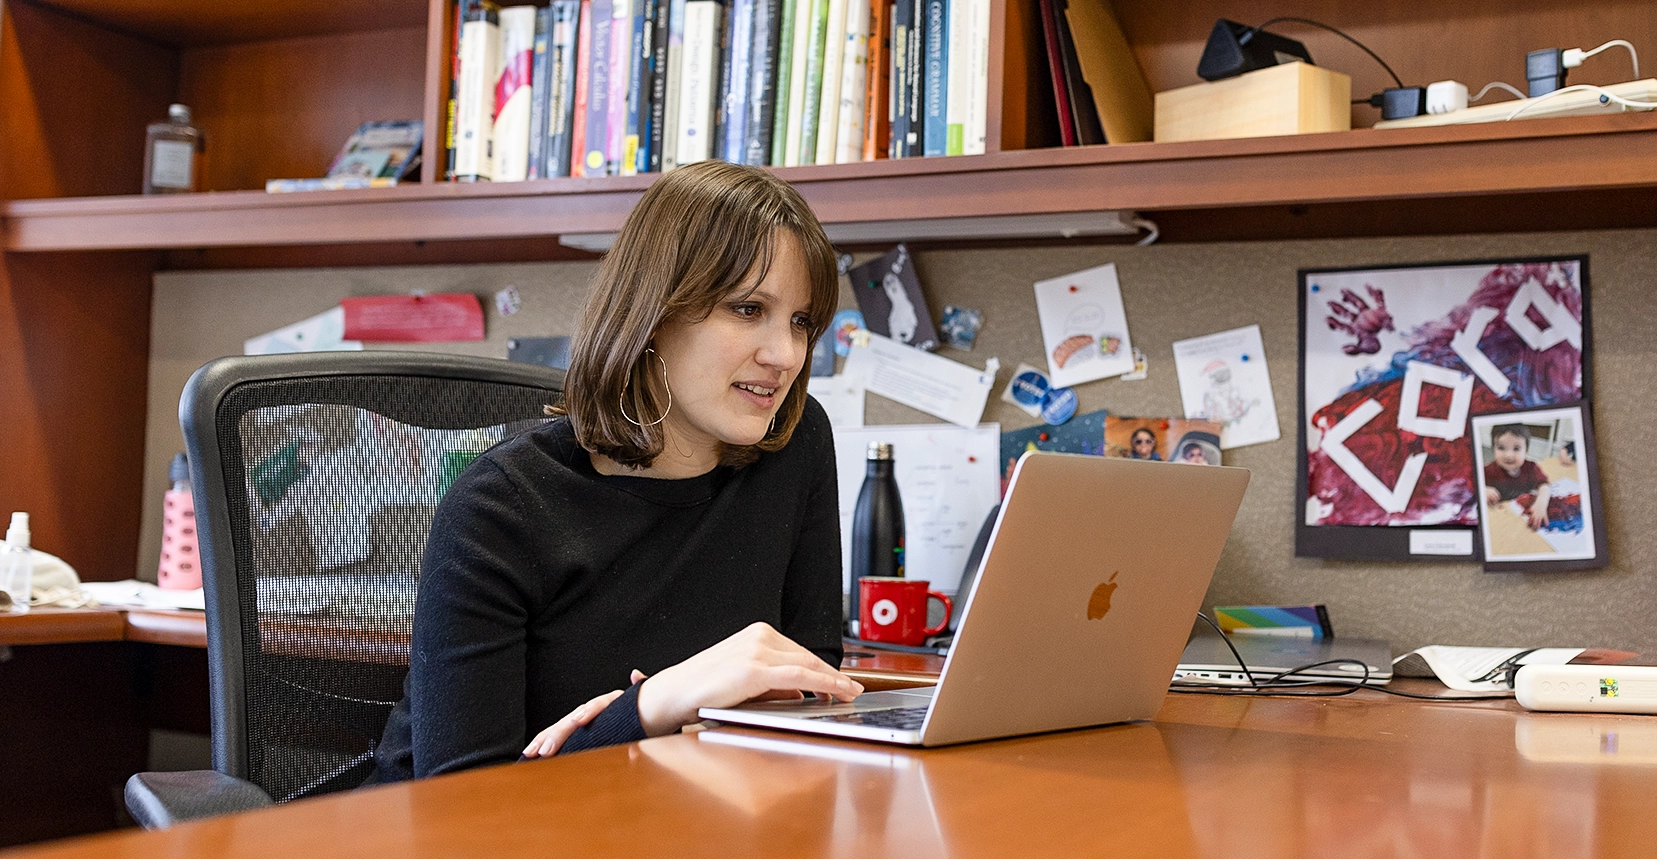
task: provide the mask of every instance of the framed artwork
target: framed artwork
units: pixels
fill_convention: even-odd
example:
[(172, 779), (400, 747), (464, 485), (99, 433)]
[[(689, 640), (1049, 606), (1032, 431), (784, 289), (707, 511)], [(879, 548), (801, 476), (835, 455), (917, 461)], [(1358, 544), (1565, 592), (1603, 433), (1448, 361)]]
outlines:
[(1485, 415), (1472, 418), (1472, 433), (1476, 447), (1480, 513), (1480, 535), (1487, 571), (1567, 570), (1604, 566), (1607, 562), (1604, 518), (1600, 510), (1600, 493), (1592, 434), (1586, 409), (1575, 406), (1566, 408)]
[(1481, 558), (1482, 542), (1474, 537), (1480, 522), (1479, 452), (1469, 429), (1470, 417), (1587, 403), (1591, 395), (1588, 259), (1576, 257), (1300, 271), (1299, 459), (1297, 481), (1296, 555), (1342, 559)]

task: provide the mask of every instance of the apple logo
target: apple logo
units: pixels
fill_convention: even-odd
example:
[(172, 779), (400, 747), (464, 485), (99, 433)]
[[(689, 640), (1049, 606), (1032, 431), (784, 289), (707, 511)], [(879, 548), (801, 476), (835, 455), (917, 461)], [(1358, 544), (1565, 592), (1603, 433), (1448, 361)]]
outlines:
[(1109, 581), (1098, 585), (1093, 591), (1088, 603), (1087, 616), (1089, 620), (1096, 620), (1105, 616), (1111, 608), (1111, 600), (1113, 593), (1118, 586), (1115, 581), (1119, 571), (1113, 573)]

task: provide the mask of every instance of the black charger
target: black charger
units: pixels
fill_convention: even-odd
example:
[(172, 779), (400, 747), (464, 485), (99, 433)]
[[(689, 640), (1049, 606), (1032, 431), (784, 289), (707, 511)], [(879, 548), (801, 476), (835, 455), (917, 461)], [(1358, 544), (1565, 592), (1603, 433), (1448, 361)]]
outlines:
[(1381, 109), (1383, 120), (1403, 119), (1426, 114), (1426, 89), (1422, 87), (1398, 87), (1386, 89), (1367, 100), (1370, 105)]
[(1313, 64), (1310, 54), (1301, 42), (1226, 19), (1219, 19), (1214, 26), (1199, 61), (1197, 75), (1205, 80), (1215, 81), (1288, 62), (1302, 62)]

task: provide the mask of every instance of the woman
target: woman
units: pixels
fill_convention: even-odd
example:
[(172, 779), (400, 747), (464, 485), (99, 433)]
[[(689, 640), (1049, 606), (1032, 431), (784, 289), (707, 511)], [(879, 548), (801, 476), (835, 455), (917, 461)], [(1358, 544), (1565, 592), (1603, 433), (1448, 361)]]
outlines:
[(705, 161), (664, 175), (640, 200), (603, 263), (578, 333), (557, 421), (493, 448), (463, 473), (439, 507), (424, 559), (405, 700), (394, 710), (376, 755), (381, 782), (667, 734), (695, 721), (698, 707), (731, 705), (758, 697), (800, 697), (801, 690), (850, 700), (863, 689), (835, 669), (841, 657), (840, 547), (832, 437), (822, 408), (806, 397), (801, 368), (836, 307), (838, 288), (833, 251), (806, 203), (790, 186), (760, 170)]

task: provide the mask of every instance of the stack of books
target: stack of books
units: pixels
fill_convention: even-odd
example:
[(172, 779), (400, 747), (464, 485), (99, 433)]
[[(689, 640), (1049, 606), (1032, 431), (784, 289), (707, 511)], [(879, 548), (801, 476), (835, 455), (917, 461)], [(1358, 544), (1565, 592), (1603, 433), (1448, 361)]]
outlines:
[(445, 177), (451, 181), (512, 181), (560, 176), (590, 177), (658, 172), (710, 158), (758, 166), (789, 166), (985, 152), (990, 0), (554, 0), (547, 6), (500, 7), (489, 0), (457, 0)]

